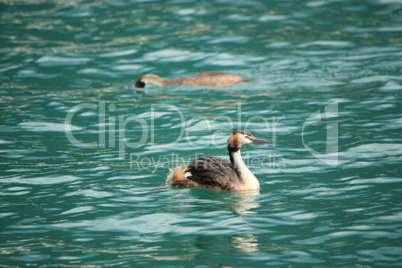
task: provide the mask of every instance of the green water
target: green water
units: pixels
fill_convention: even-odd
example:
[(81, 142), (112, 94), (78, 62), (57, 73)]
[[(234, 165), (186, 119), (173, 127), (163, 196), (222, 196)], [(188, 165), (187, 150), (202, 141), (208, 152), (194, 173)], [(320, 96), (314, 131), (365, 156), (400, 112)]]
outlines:
[[(402, 3), (397, 1), (112, 1), (0, 1), (0, 96), (1, 102), (0, 161), (0, 267), (263, 267), (267, 266), (308, 267), (386, 267), (402, 265), (402, 139), (402, 97)], [(155, 192), (149, 192), (165, 181), (169, 169), (204, 155), (213, 155), (227, 159), (226, 140), (232, 128), (244, 129), (272, 142), (265, 144), (245, 145), (241, 151), (246, 163), (260, 181), (261, 189), (255, 192), (226, 192), (202, 189), (165, 188)], [(148, 72), (171, 78), (206, 71), (229, 71), (255, 80), (224, 88), (180, 86), (133, 88), (136, 78)]]

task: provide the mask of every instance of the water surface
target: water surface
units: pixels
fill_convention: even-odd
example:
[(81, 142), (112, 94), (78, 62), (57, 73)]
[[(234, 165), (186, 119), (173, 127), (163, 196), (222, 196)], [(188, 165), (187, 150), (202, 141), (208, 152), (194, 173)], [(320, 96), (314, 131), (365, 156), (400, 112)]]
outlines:
[[(3, 267), (46, 266), (85, 267), (183, 267), (348, 266), (402, 266), (402, 240), (401, 174), (402, 146), (401, 134), (402, 5), (399, 1), (82, 1), (8, 1), (1, 3), (0, 48), (1, 149), (0, 190), (1, 201), (0, 262)], [(246, 163), (260, 180), (261, 188), (258, 192), (223, 192), (201, 189), (166, 188), (148, 193), (163, 183), (171, 167), (187, 163), (203, 155), (214, 155), (227, 159), (226, 140), (231, 128), (245, 129), (271, 143), (245, 146), (242, 151)], [(140, 75), (150, 72), (168, 78), (205, 71), (230, 71), (256, 80), (224, 88), (177, 86), (134, 89), (133, 84)]]

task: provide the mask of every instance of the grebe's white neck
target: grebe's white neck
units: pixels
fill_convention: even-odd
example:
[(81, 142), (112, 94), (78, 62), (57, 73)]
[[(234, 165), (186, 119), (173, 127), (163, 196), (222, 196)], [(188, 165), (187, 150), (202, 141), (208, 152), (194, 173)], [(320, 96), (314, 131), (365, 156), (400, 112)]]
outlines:
[(245, 164), (242, 158), (241, 154), (239, 148), (239, 150), (233, 151), (229, 150), (230, 159), (234, 169), (238, 172), (243, 182), (243, 185), (242, 190), (260, 189), (260, 185), (258, 180)]
[(167, 85), (168, 84), (168, 80), (166, 80), (159, 76), (152, 74), (145, 74), (147, 75), (143, 75), (139, 80), (144, 83), (146, 84), (149, 83), (153, 84), (159, 87), (162, 87)]

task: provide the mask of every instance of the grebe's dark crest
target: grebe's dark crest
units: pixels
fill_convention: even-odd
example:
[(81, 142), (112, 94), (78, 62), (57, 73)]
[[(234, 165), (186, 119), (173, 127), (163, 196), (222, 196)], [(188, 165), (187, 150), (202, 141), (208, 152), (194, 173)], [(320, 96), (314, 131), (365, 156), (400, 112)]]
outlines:
[(199, 187), (223, 190), (246, 190), (259, 189), (260, 185), (258, 180), (254, 175), (247, 167), (243, 161), (240, 152), (242, 145), (253, 142), (265, 143), (269, 141), (257, 138), (248, 131), (239, 130), (231, 130), (232, 135), (227, 139), (227, 146), (230, 158), (230, 162), (213, 156), (204, 156), (195, 160), (187, 166), (181, 165), (183, 166), (172, 169), (167, 179), (167, 183), (174, 186), (187, 187)]
[(157, 86), (161, 87), (169, 85), (195, 85), (211, 87), (223, 87), (232, 85), (247, 79), (238, 75), (225, 72), (205, 72), (197, 74), (194, 75), (181, 77), (170, 80), (165, 79), (154, 74), (146, 74), (140, 77), (136, 82), (135, 87), (141, 88), (145, 87), (147, 83), (153, 84)]

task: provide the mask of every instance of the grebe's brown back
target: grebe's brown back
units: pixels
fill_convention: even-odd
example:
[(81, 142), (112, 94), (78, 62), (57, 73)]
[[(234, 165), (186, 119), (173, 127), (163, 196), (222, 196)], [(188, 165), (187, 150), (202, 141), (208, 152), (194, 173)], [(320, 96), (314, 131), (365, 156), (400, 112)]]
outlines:
[(181, 77), (170, 80), (165, 79), (154, 74), (146, 74), (140, 77), (136, 82), (135, 87), (144, 88), (147, 83), (150, 83), (155, 85), (161, 87), (169, 85), (195, 85), (211, 87), (223, 87), (232, 85), (247, 79), (238, 75), (225, 72), (205, 72), (197, 74), (194, 75)]
[(187, 187), (199, 187), (223, 190), (246, 190), (259, 189), (260, 185), (258, 180), (254, 175), (247, 167), (243, 161), (240, 152), (242, 145), (253, 142), (265, 143), (269, 141), (254, 137), (250, 132), (239, 130), (231, 130), (232, 134), (227, 141), (227, 145), (231, 162), (212, 156), (205, 156), (195, 160), (187, 166), (182, 165), (181, 167), (174, 168), (168, 176), (167, 183), (174, 186)]

